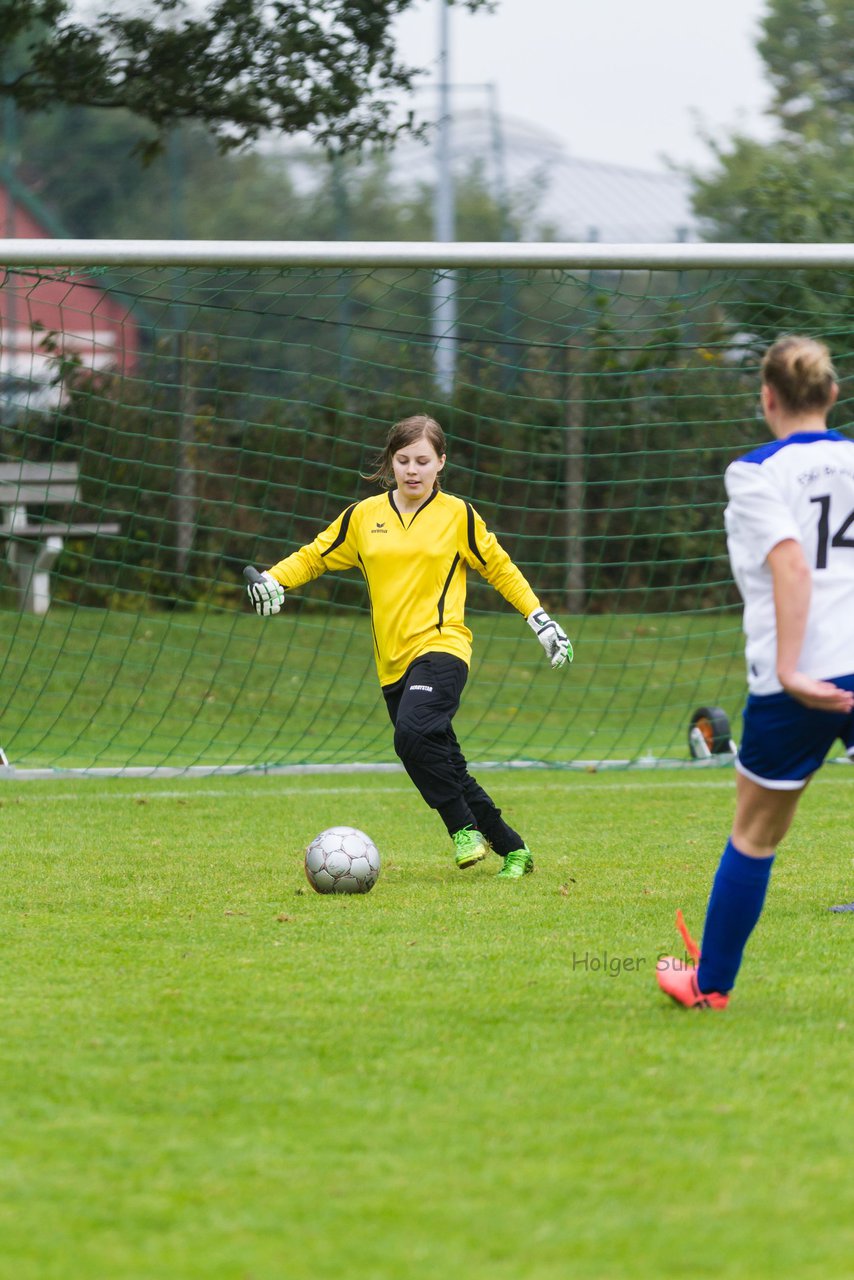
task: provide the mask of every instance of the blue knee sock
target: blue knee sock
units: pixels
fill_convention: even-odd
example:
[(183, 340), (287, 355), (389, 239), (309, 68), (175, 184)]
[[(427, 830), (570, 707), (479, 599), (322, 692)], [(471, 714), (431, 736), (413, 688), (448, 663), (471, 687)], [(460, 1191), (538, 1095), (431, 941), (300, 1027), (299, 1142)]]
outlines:
[(699, 989), (704, 992), (714, 991), (726, 993), (733, 987), (747, 941), (761, 914), (774, 857), (756, 858), (743, 855), (729, 839), (714, 879), (705, 921), (697, 979)]

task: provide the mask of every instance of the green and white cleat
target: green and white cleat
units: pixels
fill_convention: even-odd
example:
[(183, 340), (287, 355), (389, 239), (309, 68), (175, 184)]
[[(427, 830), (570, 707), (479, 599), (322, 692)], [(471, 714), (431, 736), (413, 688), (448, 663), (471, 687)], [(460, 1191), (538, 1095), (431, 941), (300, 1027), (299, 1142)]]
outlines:
[(466, 869), (485, 859), (489, 851), (489, 847), (481, 832), (472, 826), (468, 826), (453, 834), (452, 838), (455, 848), (455, 863), (457, 868), (461, 870)]
[(498, 873), (498, 878), (511, 879), (521, 879), (524, 875), (534, 871), (534, 859), (526, 845), (505, 855), (503, 867)]

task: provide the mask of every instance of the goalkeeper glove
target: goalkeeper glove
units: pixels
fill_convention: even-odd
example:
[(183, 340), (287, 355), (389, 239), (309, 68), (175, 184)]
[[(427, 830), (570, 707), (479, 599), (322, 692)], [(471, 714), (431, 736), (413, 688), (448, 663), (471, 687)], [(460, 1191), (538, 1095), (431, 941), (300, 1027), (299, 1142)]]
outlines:
[(256, 613), (261, 616), (270, 616), (278, 613), (281, 609), (285, 596), (284, 587), (266, 571), (261, 574), (260, 580), (250, 583), (247, 587), (247, 593)]
[(562, 627), (550, 617), (546, 611), (538, 607), (525, 619), (535, 633), (551, 663), (552, 668), (557, 668), (573, 661), (573, 647)]

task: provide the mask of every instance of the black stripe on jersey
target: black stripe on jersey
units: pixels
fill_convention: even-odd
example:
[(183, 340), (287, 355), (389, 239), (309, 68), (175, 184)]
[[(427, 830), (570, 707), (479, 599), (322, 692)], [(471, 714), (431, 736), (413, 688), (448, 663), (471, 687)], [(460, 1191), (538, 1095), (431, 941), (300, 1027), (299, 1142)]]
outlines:
[(445, 599), (455, 571), (460, 560), (458, 552), (454, 557), (452, 564), (445, 581), (438, 603), (438, 617), (437, 628), (441, 633), (444, 615)]
[(393, 492), (389, 489), (388, 494), (389, 503), (401, 524), (404, 528), (406, 527), (401, 514), (394, 501)]
[(480, 562), (485, 566), (486, 562), (477, 545), (475, 533), (474, 512), (472, 506), (466, 501), (467, 519), (467, 529), (468, 543), (471, 550)]
[(436, 497), (439, 491), (438, 489), (434, 489), (429, 498), (414, 512), (410, 521), (410, 527), (414, 520)]
[(341, 525), (338, 534), (333, 542), (326, 550), (321, 553), (322, 557), (326, 557), (328, 555), (345, 541), (352, 514), (357, 504), (354, 503), (344, 511), (341, 520)]
[(403, 516), (397, 507), (393, 496), (393, 492), (389, 491), (388, 497), (391, 506), (404, 528), (410, 528), (417, 515), (429, 505), (439, 493), (439, 489), (435, 489), (430, 497), (413, 513), (408, 526), (404, 523)]
[(374, 625), (373, 606), (370, 585), (365, 565), (360, 554), (357, 552), (357, 559), (366, 584), (369, 602), (369, 611), (374, 648), (378, 658), (381, 657)]

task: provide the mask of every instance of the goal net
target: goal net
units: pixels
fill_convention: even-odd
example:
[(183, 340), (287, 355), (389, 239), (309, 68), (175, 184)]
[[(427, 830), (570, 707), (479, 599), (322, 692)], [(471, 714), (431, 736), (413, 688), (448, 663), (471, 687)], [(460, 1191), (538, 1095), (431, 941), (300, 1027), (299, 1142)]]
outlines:
[(266, 567), (311, 539), (349, 503), (376, 491), (365, 478), (392, 422), (422, 410), (439, 419), (450, 441), (443, 487), (473, 503), (574, 642), (574, 666), (553, 673), (523, 620), (476, 575), (470, 575), (468, 620), (476, 638), (472, 674), (456, 724), (470, 761), (586, 766), (689, 761), (688, 726), (696, 707), (721, 706), (737, 729), (744, 688), (739, 602), (730, 577), (723, 531), (723, 470), (733, 455), (767, 438), (756, 411), (758, 354), (782, 331), (813, 332), (829, 340), (846, 383), (852, 264), (838, 254), (767, 261), (714, 246), (672, 247), (664, 260), (588, 246), (410, 246), (257, 246), (256, 262), (235, 248), (98, 242), (6, 242), (0, 294), (0, 746), (13, 769), (246, 769), (392, 763), (391, 735), (373, 664), (367, 596), (360, 576), (328, 574), (289, 597), (281, 616), (262, 621), (248, 609), (241, 570), (246, 563)]

